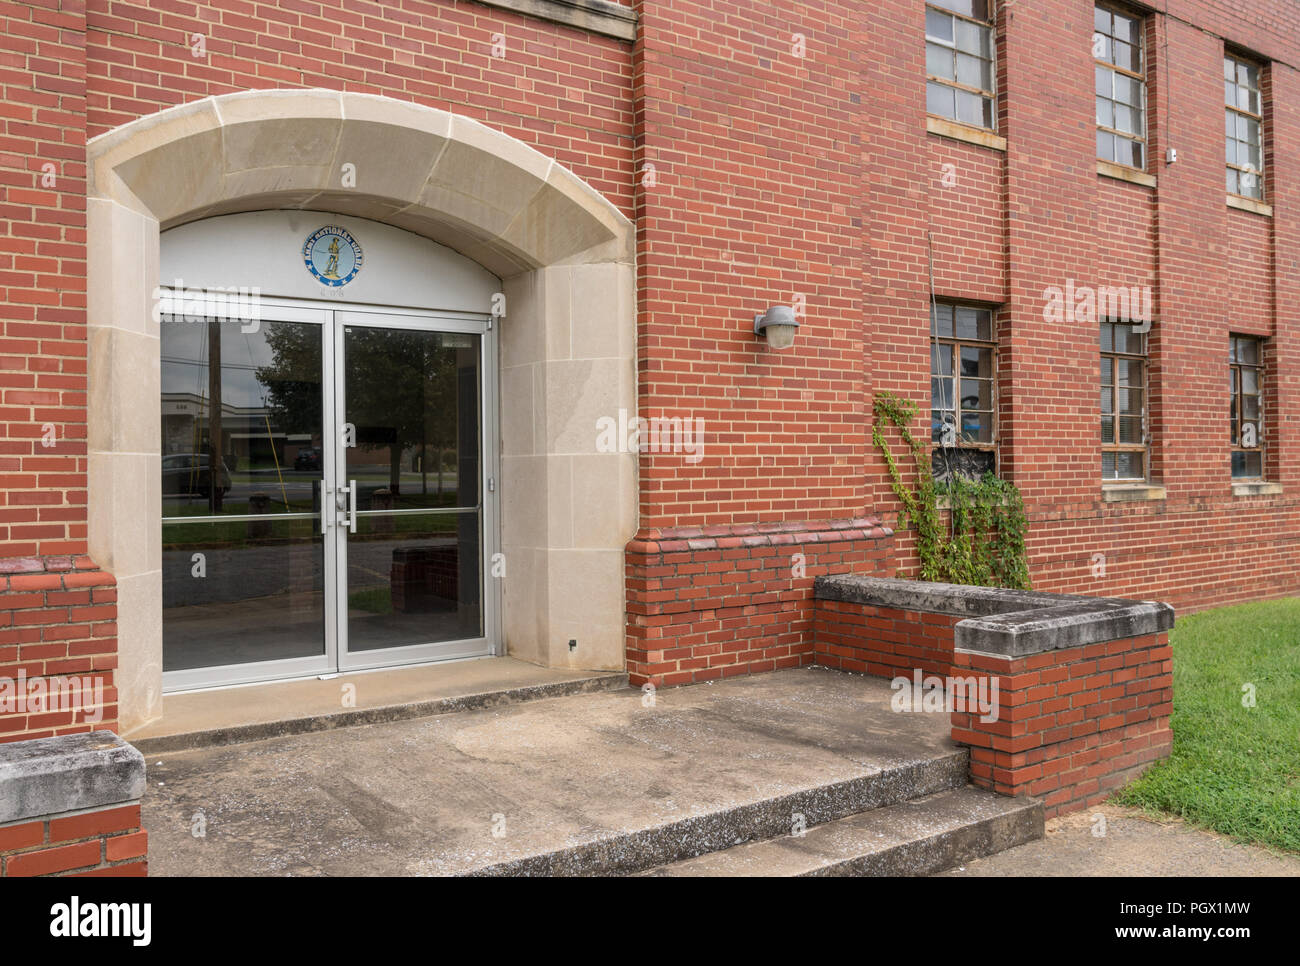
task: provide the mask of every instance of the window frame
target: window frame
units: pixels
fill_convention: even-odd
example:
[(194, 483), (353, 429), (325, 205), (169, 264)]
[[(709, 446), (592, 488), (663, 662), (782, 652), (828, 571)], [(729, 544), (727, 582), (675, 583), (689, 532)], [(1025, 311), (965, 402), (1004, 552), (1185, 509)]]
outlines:
[[(1230, 424), (1229, 443), (1229, 475), (1232, 482), (1264, 482), (1267, 478), (1267, 460), (1265, 406), (1265, 338), (1257, 335), (1230, 333), (1228, 361), (1231, 383), (1230, 387), (1229, 420)], [(1242, 397), (1240, 374), (1242, 369), (1254, 370), (1256, 377), (1256, 393), (1247, 394), (1257, 397), (1257, 416), (1254, 420), (1248, 420), (1243, 416)], [(1259, 453), (1260, 473), (1256, 476), (1235, 476), (1232, 471), (1233, 456), (1237, 453)], [(1254, 342), (1256, 349), (1256, 363), (1245, 363), (1238, 360), (1237, 345), (1243, 341)], [(1240, 444), (1243, 423), (1251, 421), (1256, 424), (1256, 445), (1250, 448)]]
[[(926, 12), (931, 10), (959, 21), (963, 21), (988, 31), (990, 82), (990, 89), (975, 88), (954, 78), (944, 77), (930, 73), (928, 66), (928, 49), (926, 73), (927, 97), (927, 115), (976, 129), (996, 133), (998, 129), (999, 100), (998, 95), (997, 0), (987, 0), (989, 12), (989, 21), (982, 21), (962, 14), (940, 5), (941, 0), (928, 1), (923, 5)], [(991, 121), (990, 125), (976, 124), (943, 114), (937, 114), (928, 110), (928, 87), (932, 82), (937, 84), (989, 100)], [(927, 48), (932, 43), (952, 51), (954, 56), (954, 75), (957, 54), (979, 57), (957, 47), (955, 26), (954, 22), (954, 38), (951, 44), (940, 39), (932, 39), (927, 27), (925, 38)]]
[[(1113, 326), (1110, 350), (1102, 349), (1099, 329), (1099, 381), (1099, 435), (1102, 457), (1101, 481), (1103, 485), (1119, 485), (1150, 482), (1151, 473), (1150, 442), (1150, 342), (1148, 332), (1133, 333), (1141, 338), (1142, 351), (1138, 353), (1120, 352), (1114, 349), (1114, 329), (1123, 326), (1132, 329), (1137, 327), (1132, 323), (1113, 319), (1101, 319), (1099, 326)], [(1121, 386), (1118, 379), (1118, 361), (1139, 362), (1142, 374), (1140, 390), (1142, 397), (1140, 419), (1142, 430), (1140, 443), (1124, 443), (1120, 441), (1120, 425), (1119, 390), (1123, 388), (1133, 390), (1133, 386)], [(1124, 476), (1106, 477), (1104, 470), (1105, 453), (1140, 453), (1141, 475), (1136, 477)], [(1107, 386), (1101, 376), (1101, 360), (1111, 359), (1111, 385)], [(1112, 442), (1105, 442), (1102, 426), (1107, 415), (1112, 419)], [(1101, 403), (1101, 396), (1110, 390), (1110, 412), (1107, 414)]]
[[(931, 353), (930, 377), (932, 381), (931, 397), (931, 450), (943, 448), (987, 452), (993, 455), (992, 473), (1000, 475), (999, 441), (998, 318), (997, 309), (991, 306), (948, 299), (933, 299), (931, 303), (930, 349)], [(964, 409), (961, 404), (961, 349), (965, 347), (990, 351), (990, 376), (970, 378), (989, 382), (990, 410), (972, 409), (971, 413), (983, 416), (987, 411), (990, 421), (990, 441), (966, 440), (961, 433)], [(956, 336), (956, 312), (959, 308), (988, 313), (990, 338), (986, 340)], [(951, 412), (957, 432), (955, 441), (949, 448), (933, 438), (934, 412)], [(933, 409), (933, 380), (937, 378), (950, 378), (952, 382), (952, 410)], [(953, 310), (953, 336), (939, 335), (936, 310), (941, 305)], [(952, 376), (936, 375), (934, 369), (934, 352), (939, 347), (947, 348)]]
[[(1148, 93), (1147, 72), (1149, 60), (1146, 44), (1147, 14), (1125, 8), (1121, 5), (1094, 1), (1094, 10), (1104, 10), (1113, 16), (1118, 15), (1137, 22), (1140, 40), (1136, 47), (1139, 56), (1141, 71), (1136, 73), (1115, 63), (1094, 57), (1094, 73), (1100, 67), (1130, 78), (1140, 83), (1141, 103), (1138, 107), (1142, 111), (1143, 123), (1140, 137), (1131, 132), (1123, 131), (1115, 127), (1095, 123), (1095, 130), (1127, 141), (1140, 143), (1142, 152), (1142, 166), (1137, 166), (1097, 155), (1097, 160), (1146, 173), (1150, 163), (1150, 117), (1148, 105)], [(1113, 122), (1116, 104), (1121, 104), (1114, 98), (1114, 84), (1112, 79), (1110, 95), (1104, 98), (1110, 102)], [(1094, 121), (1096, 99), (1102, 97), (1095, 90), (1096, 84), (1094, 79)], [(1112, 59), (1114, 38), (1112, 19), (1112, 32), (1107, 35), (1112, 45)], [(1098, 34), (1094, 21), (1092, 38)]]
[[(1241, 86), (1236, 79), (1237, 74), (1236, 65), (1242, 65), (1255, 68), (1259, 85), (1252, 90), (1258, 97), (1260, 112), (1256, 114), (1232, 104), (1227, 104), (1225, 91), (1225, 113), (1254, 120), (1258, 126), (1259, 140), (1258, 147), (1260, 164), (1258, 170), (1236, 163), (1227, 162), (1226, 149), (1228, 143), (1246, 144), (1236, 137), (1234, 123), (1234, 135), (1228, 136), (1225, 130), (1225, 170), (1238, 172), (1234, 183), (1240, 186), (1240, 175), (1248, 173), (1255, 176), (1258, 187), (1258, 196), (1243, 194), (1239, 191), (1228, 190), (1228, 195), (1262, 203), (1267, 202), (1264, 177), (1266, 162), (1266, 135), (1264, 115), (1264, 64), (1250, 57), (1225, 49), (1223, 56), (1226, 70), (1227, 62), (1232, 62), (1234, 66), (1232, 83), (1235, 90), (1239, 90)], [(1225, 86), (1230, 82), (1224, 77)]]

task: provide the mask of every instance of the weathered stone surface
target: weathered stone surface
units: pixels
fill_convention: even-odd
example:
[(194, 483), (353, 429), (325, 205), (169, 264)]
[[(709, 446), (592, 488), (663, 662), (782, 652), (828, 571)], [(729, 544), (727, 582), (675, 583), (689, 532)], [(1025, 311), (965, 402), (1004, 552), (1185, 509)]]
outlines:
[(637, 16), (630, 7), (608, 0), (476, 0), (486, 5), (525, 13), (542, 19), (565, 24), (623, 40), (634, 41), (636, 34)]
[(817, 598), (900, 610), (967, 616), (955, 626), (955, 647), (960, 650), (1017, 657), (1046, 651), (1160, 633), (1174, 626), (1174, 611), (1169, 605), (1157, 602), (1058, 594), (853, 575), (817, 577), (814, 590)]
[(110, 731), (87, 733), (0, 744), (0, 824), (140, 799), (145, 791), (145, 762), (140, 752)]

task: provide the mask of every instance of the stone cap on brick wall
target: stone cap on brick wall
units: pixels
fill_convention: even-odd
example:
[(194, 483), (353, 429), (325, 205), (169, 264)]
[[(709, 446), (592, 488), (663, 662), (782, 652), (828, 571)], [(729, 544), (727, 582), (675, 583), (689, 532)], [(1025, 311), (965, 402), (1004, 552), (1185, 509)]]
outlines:
[(145, 762), (140, 752), (111, 731), (92, 732), (0, 744), (0, 824), (141, 799), (145, 789)]
[(630, 6), (611, 0), (475, 0), (482, 4), (506, 9), (628, 41), (634, 40), (636, 35), (637, 16)]
[(870, 539), (877, 540), (889, 538), (894, 533), (876, 517), (855, 518), (815, 521), (785, 521), (719, 526), (687, 526), (667, 528), (643, 528), (626, 547), (629, 552), (650, 554), (763, 546), (783, 546), (805, 543), (827, 543)]
[(816, 577), (815, 598), (909, 611), (933, 613), (964, 617), (954, 626), (955, 649), (1017, 658), (1040, 652), (1155, 634), (1170, 629), (1174, 623), (1174, 611), (1169, 605), (1158, 602), (1059, 594), (854, 575)]

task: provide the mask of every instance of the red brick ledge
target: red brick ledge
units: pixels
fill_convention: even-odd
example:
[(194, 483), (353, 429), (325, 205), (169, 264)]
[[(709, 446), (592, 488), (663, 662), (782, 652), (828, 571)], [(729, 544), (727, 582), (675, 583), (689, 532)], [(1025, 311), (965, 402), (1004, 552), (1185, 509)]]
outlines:
[[(41, 557), (0, 558), (0, 612), (6, 609), (4, 594), (8, 592), (59, 591), (71, 591), (94, 587), (115, 587), (116, 581), (113, 575), (101, 569), (88, 555), (49, 555)], [(28, 604), (27, 607), (40, 606)]]
[(652, 554), (764, 546), (787, 546), (797, 544), (835, 542), (869, 539), (885, 539), (893, 536), (893, 530), (884, 526), (878, 517), (869, 516), (845, 519), (816, 521), (783, 521), (725, 526), (652, 528), (641, 530), (625, 547), (629, 553)]
[(60, 573), (72, 571), (84, 571), (99, 570), (100, 566), (87, 555), (47, 555), (43, 556), (0, 557), (0, 575), (25, 574)]

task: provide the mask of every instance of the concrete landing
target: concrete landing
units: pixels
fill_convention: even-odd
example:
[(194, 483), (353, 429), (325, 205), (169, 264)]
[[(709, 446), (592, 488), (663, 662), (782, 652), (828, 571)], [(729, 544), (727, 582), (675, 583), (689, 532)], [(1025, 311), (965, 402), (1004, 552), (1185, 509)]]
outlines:
[(145, 754), (260, 740), (273, 737), (421, 717), (550, 697), (626, 688), (627, 677), (624, 672), (581, 671), (544, 668), (508, 657), (488, 657), (396, 669), (345, 674), (326, 679), (315, 678), (165, 695), (162, 718), (123, 736)]
[(149, 755), (143, 825), (149, 830), (151, 875), (391, 875), (601, 873), (638, 871), (751, 840), (788, 835), (797, 812), (811, 825), (965, 785), (968, 755), (948, 738), (948, 715), (893, 713), (887, 681), (811, 667), (661, 691), (650, 708), (636, 689), (584, 694), (438, 716), (268, 739), (257, 743)]

